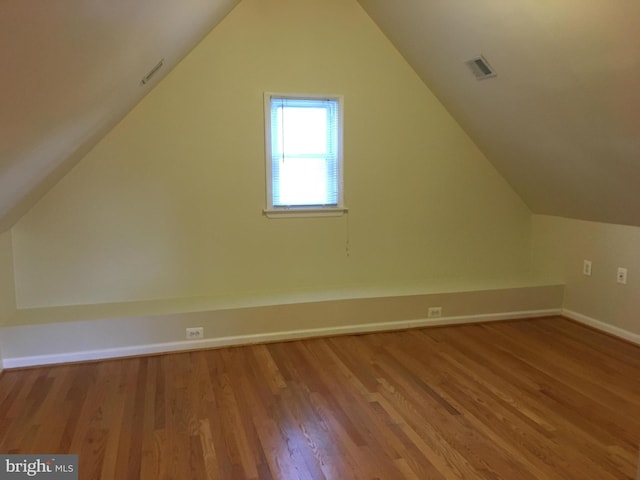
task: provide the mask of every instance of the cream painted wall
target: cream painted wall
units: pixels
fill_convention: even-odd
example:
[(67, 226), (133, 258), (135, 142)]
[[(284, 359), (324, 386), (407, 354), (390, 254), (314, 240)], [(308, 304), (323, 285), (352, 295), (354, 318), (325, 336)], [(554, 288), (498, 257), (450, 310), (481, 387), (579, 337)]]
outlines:
[[(533, 241), (534, 265), (552, 279), (565, 279), (564, 309), (571, 313), (578, 314), (636, 335), (640, 335), (640, 228), (636, 227), (592, 222), (540, 215), (533, 215)], [(624, 285), (616, 283), (616, 274), (618, 266), (628, 268), (628, 283)], [(592, 261), (592, 276), (582, 275), (582, 266), (585, 259)]]
[[(2, 345), (4, 332), (3, 331), (3, 325), (9, 322), (16, 310), (15, 301), (12, 248), (11, 233), (9, 232), (0, 233), (0, 345)], [(0, 348), (0, 373), (3, 369), (3, 349)]]
[(0, 326), (8, 322), (13, 315), (16, 306), (15, 299), (12, 247), (11, 232), (5, 232), (0, 234)]
[[(481, 288), (496, 282), (505, 288), (527, 277), (530, 265), (531, 214), (526, 207), (354, 0), (245, 0), (53, 189), (13, 229), (17, 305), (21, 308), (89, 304), (189, 297), (245, 297), (295, 291), (315, 292), (329, 289), (422, 287)], [(264, 91), (343, 94), (345, 99), (345, 197), (350, 214), (336, 218), (268, 219), (261, 214), (265, 204), (263, 100)]]

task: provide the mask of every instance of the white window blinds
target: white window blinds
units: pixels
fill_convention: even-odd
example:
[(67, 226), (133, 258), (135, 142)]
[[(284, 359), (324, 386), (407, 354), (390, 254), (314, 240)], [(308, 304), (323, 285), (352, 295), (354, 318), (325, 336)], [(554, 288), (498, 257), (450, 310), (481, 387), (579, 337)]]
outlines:
[(335, 207), (341, 204), (341, 186), (340, 109), (339, 100), (335, 98), (297, 98), (285, 96), (270, 96), (270, 138), (271, 208), (314, 207)]

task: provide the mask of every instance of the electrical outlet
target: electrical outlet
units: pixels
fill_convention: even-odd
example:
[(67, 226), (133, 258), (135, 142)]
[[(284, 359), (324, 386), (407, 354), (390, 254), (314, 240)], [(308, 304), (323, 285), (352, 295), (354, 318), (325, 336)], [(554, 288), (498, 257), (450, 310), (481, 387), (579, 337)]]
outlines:
[(589, 260), (584, 260), (583, 263), (583, 269), (582, 271), (583, 275), (587, 276), (591, 276), (592, 272), (592, 262)]
[(203, 327), (188, 327), (190, 328), (186, 328), (186, 339), (189, 340), (201, 339), (205, 336), (204, 335)]
[(622, 267), (618, 267), (617, 272), (617, 282), (621, 284), (626, 284), (627, 282), (627, 269)]
[(429, 307), (428, 310), (427, 314), (428, 318), (437, 318), (442, 316), (442, 307)]

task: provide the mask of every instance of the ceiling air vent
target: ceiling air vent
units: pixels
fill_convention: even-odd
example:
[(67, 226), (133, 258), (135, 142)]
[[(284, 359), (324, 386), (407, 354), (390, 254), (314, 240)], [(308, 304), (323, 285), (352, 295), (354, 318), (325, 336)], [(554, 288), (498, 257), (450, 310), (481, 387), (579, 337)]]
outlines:
[(476, 79), (481, 80), (493, 77), (497, 75), (493, 69), (489, 64), (486, 59), (482, 56), (478, 56), (471, 59), (465, 62), (472, 72), (476, 78)]

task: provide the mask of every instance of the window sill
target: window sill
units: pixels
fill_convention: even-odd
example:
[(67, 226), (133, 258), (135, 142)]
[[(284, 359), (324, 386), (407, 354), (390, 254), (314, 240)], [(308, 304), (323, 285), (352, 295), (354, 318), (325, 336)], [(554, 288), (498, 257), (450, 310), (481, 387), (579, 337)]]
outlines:
[(341, 216), (346, 213), (348, 213), (348, 209), (345, 207), (327, 207), (323, 208), (311, 207), (308, 208), (300, 207), (288, 208), (266, 209), (263, 210), (263, 214), (269, 218), (289, 218), (312, 217), (330, 217)]

